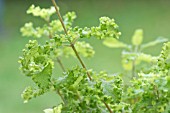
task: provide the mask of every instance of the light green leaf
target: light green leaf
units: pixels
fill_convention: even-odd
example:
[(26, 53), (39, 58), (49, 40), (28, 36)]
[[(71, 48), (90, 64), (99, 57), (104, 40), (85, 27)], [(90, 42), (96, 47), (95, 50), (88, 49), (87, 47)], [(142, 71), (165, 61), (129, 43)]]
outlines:
[(136, 60), (139, 61), (137, 60), (142, 61), (144, 61), (149, 63), (154, 62), (158, 61), (157, 60), (157, 57), (152, 56), (148, 54), (140, 53), (137, 58)]
[(128, 71), (132, 70), (133, 64), (133, 62), (131, 61), (127, 62), (123, 62), (122, 60), (122, 65), (124, 69)]
[(72, 86), (74, 87), (78, 86), (79, 82), (80, 83), (83, 78), (83, 76), (79, 76)]
[(110, 19), (109, 17), (102, 17), (99, 19), (100, 23), (98, 27), (91, 27), (91, 36), (93, 36), (97, 38), (98, 39), (104, 39), (109, 37), (110, 38), (116, 38), (118, 39), (121, 34), (121, 32), (119, 32), (118, 27), (118, 25), (116, 24), (114, 19)]
[(132, 44), (136, 46), (140, 45), (142, 43), (143, 39), (143, 30), (141, 29), (137, 29), (134, 34), (132, 38)]
[[(85, 57), (89, 58), (94, 56), (95, 52), (93, 49), (93, 48), (90, 44), (85, 42), (86, 41), (78, 41), (75, 43), (75, 47), (78, 53), (84, 57)], [(74, 52), (70, 47), (64, 46), (66, 47), (63, 47), (61, 51), (63, 51), (61, 53), (63, 54), (60, 54), (66, 57), (72, 56), (76, 57)]]
[(32, 76), (33, 81), (40, 87), (43, 88), (48, 88), (49, 86), (52, 73), (52, 64), (49, 63), (43, 70), (43, 71), (39, 73)]
[(104, 40), (103, 43), (105, 45), (108, 47), (113, 48), (126, 48), (127, 46), (125, 43), (121, 42), (114, 38), (108, 38)]
[(53, 109), (51, 108), (50, 108), (43, 110), (45, 113), (54, 113)]
[(72, 25), (74, 21), (76, 18), (77, 17), (75, 12), (69, 12), (63, 16), (64, 23), (67, 29), (69, 29)]
[(159, 37), (154, 41), (152, 41), (148, 43), (144, 44), (142, 44), (141, 49), (144, 49), (149, 47), (154, 46), (160, 43), (163, 43), (168, 41), (169, 40), (163, 37)]
[(61, 113), (62, 108), (62, 104), (60, 104), (60, 105), (54, 108), (54, 113)]
[(40, 17), (46, 21), (49, 21), (50, 20), (50, 16), (52, 16), (55, 12), (55, 8), (54, 7), (46, 8), (48, 9), (42, 8), (38, 7), (40, 6), (31, 5), (27, 11), (27, 14), (32, 14), (34, 16)]

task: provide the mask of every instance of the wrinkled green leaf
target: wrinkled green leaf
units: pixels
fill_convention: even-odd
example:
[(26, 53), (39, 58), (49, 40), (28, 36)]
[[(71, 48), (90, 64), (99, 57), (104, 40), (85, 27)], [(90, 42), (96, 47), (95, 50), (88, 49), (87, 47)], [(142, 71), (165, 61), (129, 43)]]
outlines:
[(34, 74), (32, 77), (33, 80), (39, 87), (44, 88), (48, 88), (50, 85), (51, 81), (50, 81), (52, 73), (52, 66), (53, 65), (49, 64), (42, 70), (43, 71), (37, 74)]

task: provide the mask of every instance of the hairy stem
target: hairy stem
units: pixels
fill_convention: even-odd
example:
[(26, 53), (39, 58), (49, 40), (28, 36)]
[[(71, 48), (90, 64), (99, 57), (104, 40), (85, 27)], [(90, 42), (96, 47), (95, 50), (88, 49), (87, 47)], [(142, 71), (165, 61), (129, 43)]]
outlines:
[[(88, 78), (91, 80), (92, 80), (91, 76), (90, 76), (89, 72), (88, 72), (86, 67), (78, 53), (74, 45), (71, 41), (72, 40), (68, 39), (74, 52), (76, 55), (76, 56), (84, 69), (86, 70)], [(56, 10), (56, 12), (61, 23), (63, 28), (66, 35), (68, 35), (67, 30), (64, 24), (63, 20), (59, 11), (57, 7), (57, 5), (55, 1), (56, 0), (51, 0)], [(114, 113), (111, 111), (111, 109), (108, 105), (107, 103), (103, 102), (110, 113)]]

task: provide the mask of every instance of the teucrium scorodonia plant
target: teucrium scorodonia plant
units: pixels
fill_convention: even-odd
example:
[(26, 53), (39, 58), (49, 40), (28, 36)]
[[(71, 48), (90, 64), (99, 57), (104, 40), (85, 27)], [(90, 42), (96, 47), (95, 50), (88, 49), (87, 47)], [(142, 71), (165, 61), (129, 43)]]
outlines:
[[(144, 113), (144, 112), (153, 113), (168, 111), (170, 82), (169, 71), (170, 66), (169, 62), (170, 56), (170, 43), (168, 42), (164, 44), (161, 54), (157, 57), (153, 57), (147, 54), (141, 53), (141, 50), (147, 47), (152, 46), (158, 43), (167, 41), (167, 39), (161, 39), (142, 45), (143, 35), (143, 31), (140, 29), (136, 31), (132, 38), (132, 46), (119, 41), (118, 40), (121, 33), (118, 30), (118, 26), (113, 19), (106, 17), (101, 17), (99, 20), (99, 26), (95, 27), (87, 27), (81, 28), (77, 26), (72, 26), (73, 23), (76, 16), (75, 12), (69, 12), (62, 17), (61, 16), (58, 8), (54, 0), (52, 0), (54, 7), (47, 9), (40, 8), (33, 5), (27, 10), (27, 13), (40, 18), (44, 20), (44, 24), (36, 28), (32, 22), (26, 23), (21, 29), (22, 35), (27, 37), (40, 38), (46, 37), (46, 41), (44, 44), (40, 44), (37, 40), (30, 40), (23, 50), (23, 55), (19, 61), (21, 70), (23, 74), (31, 78), (34, 82), (36, 86), (28, 86), (21, 95), (25, 103), (32, 99), (50, 91), (56, 92), (60, 97), (63, 102), (55, 107), (44, 110), (45, 113), (108, 113), (135, 113), (139, 112)], [(121, 76), (126, 76), (126, 74), (109, 74), (103, 71), (99, 72), (91, 71), (93, 70), (87, 68), (81, 57), (93, 57), (94, 53), (95, 53), (92, 46), (84, 41), (80, 41), (81, 38), (91, 38), (91, 36), (104, 41), (104, 45), (115, 48), (119, 47), (127, 49), (122, 62), (126, 62), (131, 64), (123, 64), (126, 70), (130, 66), (130, 70), (133, 70), (134, 75), (128, 85)], [(73, 56), (80, 62), (80, 65), (74, 66), (70, 69), (63, 65), (61, 58)], [(137, 72), (134, 66), (141, 61), (153, 62), (147, 70), (143, 69), (143, 71)], [(59, 64), (64, 74), (59, 77), (52, 73), (56, 62)], [(51, 16), (56, 13), (60, 17), (56, 20), (51, 20)]]

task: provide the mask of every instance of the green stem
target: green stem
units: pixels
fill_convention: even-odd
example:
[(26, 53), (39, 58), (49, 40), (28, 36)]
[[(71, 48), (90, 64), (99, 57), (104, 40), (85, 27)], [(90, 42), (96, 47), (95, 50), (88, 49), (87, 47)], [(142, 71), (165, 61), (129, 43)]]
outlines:
[[(59, 57), (57, 57), (57, 61), (63, 71), (64, 73), (65, 71), (65, 69)], [(58, 89), (57, 91), (58, 96), (59, 95), (65, 105), (65, 101), (62, 95)], [(52, 34), (50, 30), (49, 31), (49, 38), (52, 38)], [(50, 20), (48, 21), (46, 21), (48, 25), (49, 28), (50, 26)]]
[(59, 11), (56, 3), (55, 0), (51, 0), (54, 6), (59, 19), (61, 23), (63, 28), (66, 35), (68, 35), (66, 28), (64, 24), (63, 20)]
[[(135, 73), (136, 69), (136, 60), (138, 56), (135, 56), (135, 57), (132, 62), (132, 78), (136, 76), (136, 71)], [(135, 48), (134, 53), (137, 54), (138, 52), (139, 47), (137, 46), (135, 46)]]
[[(57, 61), (61, 68), (64, 73), (65, 71), (65, 70), (64, 66), (59, 57), (57, 57)], [(53, 37), (51, 31), (49, 29), (49, 38), (52, 38)], [(48, 21), (46, 21), (48, 25), (49, 28), (50, 26), (50, 20)]]
[(110, 113), (114, 113), (112, 111), (106, 102), (103, 101), (103, 102), (107, 108)]
[(86, 67), (79, 55), (74, 45), (72, 43), (71, 46), (76, 55), (76, 56), (84, 69), (87, 71), (87, 75), (90, 80), (92, 80), (91, 76), (90, 76), (89, 72), (88, 72)]
[[(88, 77), (91, 81), (92, 79), (88, 71), (87, 70), (87, 69), (84, 63), (78, 53), (74, 45), (74, 43), (73, 45), (71, 41), (68, 37), (68, 39), (70, 43), (71, 47), (76, 55), (77, 59), (78, 59), (82, 66), (87, 72)], [(57, 7), (57, 5), (55, 1), (56, 0), (52, 0), (52, 2), (56, 10), (56, 12), (61, 23), (63, 28), (66, 35), (68, 35), (67, 30), (64, 24), (63, 20), (59, 11)]]
[(132, 78), (136, 76), (135, 72), (136, 68), (135, 63), (136, 60), (134, 59), (132, 62)]
[(58, 89), (57, 91), (58, 95), (60, 96), (64, 104), (65, 104), (65, 101), (62, 95)]

